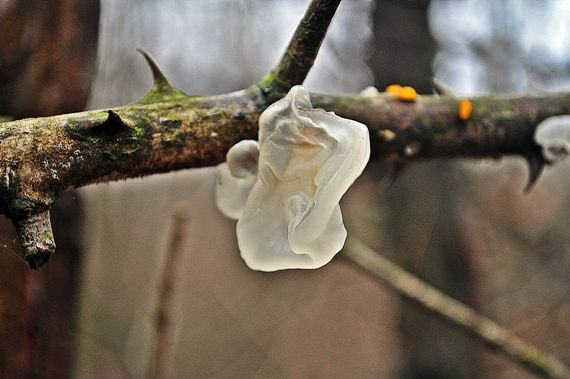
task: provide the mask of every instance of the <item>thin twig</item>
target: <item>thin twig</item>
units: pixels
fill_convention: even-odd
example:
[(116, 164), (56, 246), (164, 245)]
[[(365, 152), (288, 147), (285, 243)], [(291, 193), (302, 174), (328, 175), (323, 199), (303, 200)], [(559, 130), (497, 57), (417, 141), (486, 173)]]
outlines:
[(167, 377), (171, 360), (174, 334), (173, 327), (172, 311), (174, 303), (175, 285), (178, 278), (178, 270), (181, 265), (180, 260), (182, 253), (184, 236), (189, 219), (189, 214), (186, 204), (179, 204), (173, 212), (173, 225), (168, 249), (166, 252), (165, 261), (160, 283), (159, 304), (158, 302), (156, 317), (156, 332), (155, 351), (153, 364), (149, 372), (149, 378), (154, 379), (158, 379)]
[(564, 379), (570, 378), (570, 369), (556, 358), (515, 335), (510, 331), (457, 300), (436, 289), (374, 251), (359, 241), (349, 239), (343, 251), (345, 255), (359, 266), (377, 277), (385, 281), (399, 292), (417, 302), (470, 332), (535, 372), (541, 373), (549, 378)]
[(286, 90), (298, 84), (302, 84), (311, 68), (317, 55), (328, 28), (339, 5), (341, 0), (313, 0), (310, 4), (303, 18), (299, 24), (290, 42), (274, 72), (274, 80)]

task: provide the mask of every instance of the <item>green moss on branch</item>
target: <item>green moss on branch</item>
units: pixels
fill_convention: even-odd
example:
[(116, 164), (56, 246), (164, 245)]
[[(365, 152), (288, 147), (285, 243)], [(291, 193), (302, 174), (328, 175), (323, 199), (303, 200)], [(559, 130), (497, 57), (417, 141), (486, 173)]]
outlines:
[(271, 74), (266, 77), (262, 82), (262, 89), (269, 102), (274, 102), (295, 85), (302, 84), (312, 67), (324, 38), (341, 0), (313, 0), (310, 4), (303, 18), (294, 33), (289, 44), (279, 62)]

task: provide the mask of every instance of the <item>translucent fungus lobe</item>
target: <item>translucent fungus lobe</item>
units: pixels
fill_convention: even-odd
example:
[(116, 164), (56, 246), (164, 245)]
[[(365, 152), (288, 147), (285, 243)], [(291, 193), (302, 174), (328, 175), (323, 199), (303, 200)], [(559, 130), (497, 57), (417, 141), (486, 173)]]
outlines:
[(542, 147), (543, 158), (550, 163), (555, 163), (564, 159), (570, 155), (570, 115), (550, 117), (543, 121), (536, 127), (534, 137), (535, 142)]
[(239, 248), (243, 258), (249, 267), (256, 270), (269, 271), (291, 268), (318, 268), (329, 262), (344, 244), (346, 237), (339, 201), (348, 188), (361, 173), (369, 159), (370, 147), (368, 131), (365, 125), (339, 117), (334, 114), (312, 108), (308, 93), (300, 85), (292, 88), (288, 95), (271, 106), (259, 118), (259, 157), (257, 175), (236, 228)]
[(259, 142), (251, 140), (245, 140), (239, 142), (230, 149), (226, 156), (226, 162), (219, 165), (214, 170), (217, 178), (216, 193), (216, 205), (221, 212), (227, 217), (237, 221), (243, 212), (246, 201), (257, 178), (259, 147)]

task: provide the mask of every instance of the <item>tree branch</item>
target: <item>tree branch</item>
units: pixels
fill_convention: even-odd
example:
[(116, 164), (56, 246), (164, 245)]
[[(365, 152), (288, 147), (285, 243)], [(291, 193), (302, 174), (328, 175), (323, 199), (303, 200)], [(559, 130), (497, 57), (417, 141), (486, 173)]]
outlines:
[(154, 359), (148, 373), (148, 379), (158, 379), (167, 377), (172, 356), (174, 348), (175, 301), (176, 285), (179, 281), (179, 276), (181, 269), (184, 244), (183, 245), (184, 237), (187, 233), (187, 229), (190, 219), (190, 213), (188, 207), (185, 203), (179, 203), (173, 211), (173, 223), (171, 232), (169, 245), (165, 254), (162, 273), (160, 279), (158, 301), (158, 305), (156, 310)]
[[(209, 97), (187, 96), (171, 86), (153, 61), (143, 52), (151, 68), (154, 78), (153, 88), (140, 101), (121, 107), (42, 118), (20, 120), (0, 124), (0, 212), (13, 221), (25, 256), (31, 268), (38, 269), (46, 263), (55, 249), (49, 218), (49, 207), (64, 192), (90, 183), (136, 177), (174, 170), (215, 165), (224, 161), (227, 150), (241, 139), (256, 139), (259, 114), (270, 104), (283, 96), (290, 87), (303, 82), (313, 63), (340, 0), (313, 0), (281, 60), (272, 73), (250, 88), (229, 94)], [(372, 97), (353, 95), (340, 96), (311, 94), (313, 105), (366, 124), (370, 129), (373, 158), (401, 163), (422, 158), (470, 156), (479, 157), (520, 154), (526, 157), (531, 166), (531, 184), (545, 163), (538, 147), (533, 141), (534, 128), (542, 120), (551, 116), (570, 113), (570, 94), (505, 99), (490, 97), (473, 98), (473, 115), (466, 120), (458, 115), (459, 100), (449, 96), (420, 96), (414, 101), (401, 101), (387, 93)]]
[[(55, 199), (68, 190), (91, 183), (136, 177), (179, 169), (211, 166), (223, 162), (228, 149), (242, 139), (256, 139), (259, 114), (269, 105), (258, 86), (225, 95), (206, 97), (189, 97), (169, 86), (155, 84), (154, 88), (138, 102), (117, 108), (42, 118), (19, 120), (0, 124), (0, 212), (14, 221), (30, 266), (39, 269), (53, 251), (54, 245), (49, 229), (48, 210)], [(450, 157), (496, 157), (506, 154), (520, 154), (530, 159), (541, 159), (539, 148), (533, 141), (534, 128), (542, 120), (551, 116), (570, 113), (570, 94), (556, 94), (539, 97), (506, 98), (484, 97), (473, 99), (473, 115), (465, 122), (457, 116), (458, 101), (449, 97), (421, 96), (414, 102), (403, 102), (385, 94), (372, 97), (311, 94), (314, 105), (367, 124), (371, 134), (372, 155), (376, 159), (397, 162), (405, 162), (423, 158)], [(29, 234), (37, 229), (36, 238)]]
[(311, 68), (327, 29), (341, 0), (312, 0), (277, 68), (256, 87), (224, 96), (204, 98), (187, 96), (172, 87), (149, 56), (142, 51), (153, 73), (154, 83), (148, 94), (135, 104), (105, 111), (87, 112), (50, 118), (30, 120), (5, 125), (0, 137), (5, 154), (0, 154), (0, 174), (3, 181), (0, 185), (0, 211), (13, 221), (25, 256), (31, 268), (38, 269), (48, 261), (55, 249), (49, 216), (49, 207), (64, 191), (95, 181), (114, 180), (183, 168), (215, 164), (221, 162), (228, 148), (243, 138), (255, 138), (259, 113), (271, 103), (282, 97), (293, 85), (302, 83)]
[(570, 379), (570, 369), (556, 358), (515, 335), (507, 329), (501, 326), (467, 306), (429, 285), (360, 242), (355, 240), (348, 240), (343, 251), (344, 255), (368, 272), (385, 281), (400, 293), (418, 302), (427, 309), (434, 311), (447, 320), (460, 326), (528, 368), (549, 378)]
[(293, 86), (302, 84), (312, 67), (318, 53), (320, 47), (341, 0), (313, 0), (310, 4), (303, 18), (297, 28), (280, 61), (270, 74), (262, 80), (261, 85), (262, 92), (270, 103), (274, 102), (284, 96)]
[(372, 152), (376, 159), (388, 160), (402, 163), (423, 158), (458, 157), (497, 157), (507, 154), (519, 154), (526, 157), (532, 154), (540, 153), (539, 147), (533, 143), (534, 129), (538, 123), (551, 116), (570, 113), (570, 93), (539, 96), (512, 97), (488, 96), (471, 99), (473, 110), (470, 118), (464, 121), (459, 118), (458, 113), (459, 100), (446, 96), (419, 96), (415, 102), (399, 101), (385, 94), (374, 97), (364, 98), (357, 95), (333, 95), (311, 94), (311, 99), (314, 106), (333, 111), (340, 116), (357, 120), (367, 125), (371, 133)]
[(313, 64), (325, 35), (328, 28), (339, 5), (342, 0), (313, 0), (309, 6), (301, 22), (297, 28), (284, 54), (274, 72), (275, 77), (275, 81), (288, 90), (295, 85), (303, 83)]

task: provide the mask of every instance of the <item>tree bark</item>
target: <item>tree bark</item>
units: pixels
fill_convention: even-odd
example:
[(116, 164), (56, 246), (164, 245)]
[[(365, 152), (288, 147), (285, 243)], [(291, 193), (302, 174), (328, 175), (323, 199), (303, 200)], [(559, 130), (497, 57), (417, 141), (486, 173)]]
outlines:
[[(255, 85), (247, 90), (214, 97), (190, 97), (174, 90), (160, 95), (154, 90), (138, 102), (121, 107), (44, 118), (26, 119), (0, 124), (1, 148), (0, 155), (0, 212), (14, 218), (31, 215), (49, 207), (55, 199), (68, 190), (99, 181), (117, 180), (182, 169), (216, 165), (224, 161), (227, 150), (241, 139), (257, 139), (257, 124), (259, 116), (268, 105)], [(570, 113), (570, 95), (566, 94), (504, 99), (492, 97), (472, 99), (473, 113), (470, 119), (462, 122), (457, 115), (458, 101), (450, 97), (420, 96), (416, 102), (402, 102), (383, 93), (373, 98), (354, 95), (336, 95), (311, 94), (314, 106), (366, 124), (370, 129), (373, 159), (402, 163), (423, 158), (460, 157), (497, 157), (508, 154), (519, 154), (526, 157), (541, 152), (533, 140), (534, 127), (547, 117)]]

